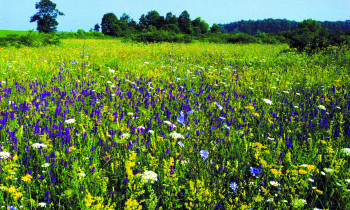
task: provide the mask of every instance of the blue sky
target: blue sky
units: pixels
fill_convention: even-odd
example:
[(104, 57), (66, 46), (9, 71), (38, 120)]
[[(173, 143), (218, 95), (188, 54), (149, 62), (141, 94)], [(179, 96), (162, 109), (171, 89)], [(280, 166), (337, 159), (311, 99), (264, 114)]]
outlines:
[[(61, 16), (57, 19), (59, 23), (58, 27), (58, 31), (76, 31), (80, 28), (87, 31), (97, 23), (101, 23), (101, 20), (104, 14), (112, 12), (119, 18), (123, 13), (129, 14), (129, 16), (137, 22), (142, 14), (146, 14), (152, 10), (158, 11), (161, 15), (165, 16), (168, 11), (178, 16), (186, 9), (189, 13), (192, 20), (199, 16), (211, 26), (214, 23), (228, 23), (241, 20), (254, 20), (270, 18), (276, 18), (300, 21), (310, 18), (321, 21), (344, 21), (350, 18), (350, 0), (247, 0), (243, 1), (237, 0), (51, 0), (57, 4), (57, 8), (65, 14), (65, 16)], [(34, 4), (40, 0), (0, 0), (0, 29), (15, 30), (25, 30), (36, 29), (36, 23), (29, 23), (30, 17), (37, 12)]]

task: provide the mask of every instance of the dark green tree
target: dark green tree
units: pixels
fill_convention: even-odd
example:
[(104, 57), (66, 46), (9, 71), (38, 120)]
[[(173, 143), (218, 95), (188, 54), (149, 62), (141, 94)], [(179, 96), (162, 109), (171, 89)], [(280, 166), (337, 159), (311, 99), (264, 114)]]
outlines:
[(183, 11), (180, 15), (178, 19), (178, 24), (180, 29), (183, 33), (190, 34), (192, 33), (191, 22), (190, 16), (188, 12), (186, 11), (187, 10)]
[(99, 32), (100, 28), (99, 24), (97, 23), (94, 27), (94, 31)]
[(210, 32), (213, 33), (219, 33), (221, 31), (220, 26), (214, 23), (210, 29)]
[(209, 28), (209, 24), (208, 24), (203, 20), (199, 17), (196, 18), (196, 19), (192, 21), (192, 26), (195, 27), (193, 28), (198, 27), (199, 31), (202, 35), (203, 34), (207, 33)]
[(49, 0), (40, 0), (42, 1), (35, 3), (35, 8), (39, 10), (39, 11), (30, 18), (30, 22), (37, 22), (37, 29), (39, 32), (48, 33), (56, 32), (58, 23), (56, 19), (58, 15), (65, 15), (57, 9), (56, 8), (56, 4)]
[(101, 24), (102, 29), (102, 33), (106, 35), (110, 35), (115, 36), (118, 32), (118, 25), (117, 27), (118, 20), (117, 16), (113, 13), (108, 13), (103, 16)]

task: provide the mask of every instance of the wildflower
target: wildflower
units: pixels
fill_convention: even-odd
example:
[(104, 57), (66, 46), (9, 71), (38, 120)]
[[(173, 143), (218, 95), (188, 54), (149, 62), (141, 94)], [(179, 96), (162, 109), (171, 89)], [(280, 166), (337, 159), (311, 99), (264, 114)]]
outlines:
[(192, 93), (195, 93), (193, 89), (191, 88), (188, 90)]
[(45, 163), (41, 166), (45, 168), (50, 166), (50, 163)]
[(71, 119), (65, 120), (65, 123), (70, 124), (76, 123), (74, 122), (77, 121), (73, 118)]
[(333, 173), (334, 171), (334, 169), (328, 168), (324, 168), (324, 171), (327, 173)]
[(321, 175), (325, 176), (326, 175), (324, 171), (319, 172), (321, 173)]
[(269, 202), (273, 202), (274, 200), (274, 198), (270, 198), (265, 201)]
[(208, 159), (209, 153), (207, 150), (202, 150), (201, 149), (200, 154), (203, 158), (204, 161), (207, 157)]
[(238, 187), (236, 182), (232, 182), (231, 184), (230, 182), (230, 188), (234, 191), (236, 191)]
[(22, 177), (22, 181), (27, 182), (31, 182), (32, 176), (29, 174), (25, 175), (27, 176)]
[(149, 62), (144, 62), (144, 64), (149, 64)]
[(48, 146), (46, 144), (36, 143), (35, 143), (31, 146), (35, 149), (45, 148)]
[(281, 175), (282, 173), (282, 172), (276, 169), (271, 169), (271, 172), (275, 175)]
[(111, 69), (107, 70), (111, 73), (115, 73), (115, 70)]
[(291, 205), (295, 208), (301, 208), (306, 204), (307, 204), (306, 200), (302, 199), (299, 199), (297, 198), (293, 200), (292, 201)]
[(149, 180), (151, 184), (152, 184), (157, 181), (157, 174), (155, 172), (151, 171), (145, 171), (142, 175), (142, 181), (144, 182), (148, 182)]
[(176, 133), (175, 131), (169, 134), (170, 136), (171, 137), (176, 140), (180, 138), (180, 139), (184, 139), (184, 136), (182, 134), (178, 133)]
[(8, 207), (7, 205), (8, 210), (17, 210), (17, 208), (13, 206), (9, 205)]
[(149, 130), (148, 133), (153, 134), (154, 134), (154, 131), (153, 130)]
[(307, 171), (306, 171), (302, 169), (300, 169), (299, 172), (301, 174), (307, 174)]
[(314, 182), (314, 180), (310, 178), (309, 179), (310, 182)]
[(176, 127), (172, 122), (168, 121), (164, 121), (164, 123), (170, 125), (174, 128)]
[(350, 183), (350, 179), (345, 179), (344, 181), (348, 183), (349, 185)]
[(122, 134), (121, 138), (125, 139), (129, 139), (131, 135), (129, 133), (125, 133), (123, 134)]
[(0, 155), (1, 159), (6, 159), (10, 157), (10, 153), (9, 153), (5, 151), (1, 152), (0, 151)]
[(16, 192), (15, 194), (14, 192), (14, 198), (17, 199), (23, 196), (24, 195), (20, 192)]
[(281, 184), (275, 181), (270, 181), (270, 184), (277, 187), (277, 186), (281, 186), (279, 185)]
[(322, 110), (326, 110), (326, 107), (323, 105), (318, 105), (318, 108)]
[(257, 175), (261, 175), (259, 174), (261, 173), (259, 168), (250, 167), (250, 172), (251, 172), (253, 176)]
[(348, 157), (350, 156), (350, 148), (342, 148), (340, 151), (340, 152), (343, 156)]
[(132, 116), (134, 114), (131, 112), (129, 112), (126, 114)]
[(180, 141), (179, 140), (178, 144), (180, 147), (184, 147), (184, 144)]
[(271, 100), (267, 99), (263, 99), (264, 102), (270, 105), (272, 105), (273, 104)]
[(87, 175), (84, 173), (78, 173), (78, 176), (81, 177), (85, 177)]
[(42, 207), (46, 207), (46, 203), (42, 202), (37, 204), (39, 205), (37, 206)]
[(219, 105), (216, 101), (215, 104), (221, 111), (223, 108), (220, 104)]

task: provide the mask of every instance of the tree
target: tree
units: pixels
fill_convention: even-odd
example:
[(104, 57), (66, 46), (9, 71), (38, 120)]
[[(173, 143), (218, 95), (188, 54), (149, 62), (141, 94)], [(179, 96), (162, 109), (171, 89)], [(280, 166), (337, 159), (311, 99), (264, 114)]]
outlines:
[(58, 15), (65, 15), (57, 9), (56, 8), (56, 4), (49, 0), (40, 0), (42, 1), (35, 3), (35, 8), (39, 10), (39, 11), (30, 18), (30, 22), (37, 22), (37, 30), (40, 32), (47, 33), (56, 32), (58, 23), (56, 19)]
[(185, 10), (186, 11), (183, 11), (180, 15), (178, 19), (178, 24), (180, 29), (183, 33), (190, 34), (192, 33), (191, 26), (191, 21), (189, 13)]
[(220, 26), (214, 23), (210, 29), (210, 32), (213, 33), (219, 33), (221, 31)]
[(94, 31), (99, 32), (100, 28), (99, 24), (96, 24), (94, 27)]
[(117, 16), (113, 13), (108, 13), (103, 16), (101, 24), (102, 29), (102, 33), (106, 35), (115, 35), (117, 30), (117, 26), (118, 20)]

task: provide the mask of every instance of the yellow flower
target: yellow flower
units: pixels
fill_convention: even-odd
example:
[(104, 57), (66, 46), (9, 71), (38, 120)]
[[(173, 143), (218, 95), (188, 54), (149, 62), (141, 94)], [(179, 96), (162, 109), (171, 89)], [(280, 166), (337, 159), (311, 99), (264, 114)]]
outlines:
[(243, 108), (247, 109), (252, 110), (255, 108), (252, 106), (248, 106)]
[(18, 160), (18, 156), (16, 155), (14, 155), (13, 157), (13, 161), (14, 159), (15, 161)]
[(316, 192), (320, 194), (323, 194), (323, 191), (316, 189)]
[(11, 193), (17, 192), (16, 191), (16, 190), (14, 186), (10, 186), (12, 187), (8, 188), (8, 192)]
[(308, 165), (306, 166), (309, 171), (310, 171), (316, 168), (316, 167), (312, 165)]
[(275, 175), (281, 175), (282, 173), (282, 172), (276, 169), (271, 169), (271, 172)]
[(32, 176), (29, 174), (25, 175), (27, 176), (22, 177), (22, 181), (29, 182), (31, 182)]
[(14, 195), (14, 198), (17, 200), (19, 198), (23, 196), (24, 195), (20, 192), (16, 192)]
[(306, 171), (302, 169), (300, 169), (299, 172), (301, 174), (307, 174), (307, 171)]
[(69, 151), (73, 151), (77, 149), (73, 146), (71, 146), (70, 148), (69, 146)]

